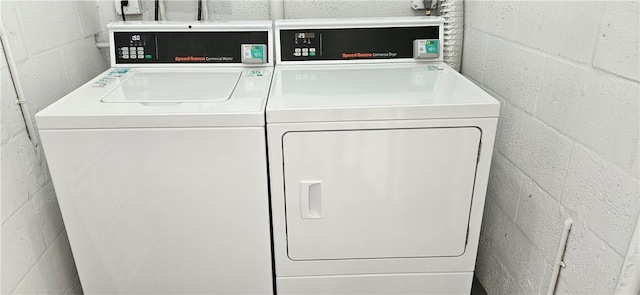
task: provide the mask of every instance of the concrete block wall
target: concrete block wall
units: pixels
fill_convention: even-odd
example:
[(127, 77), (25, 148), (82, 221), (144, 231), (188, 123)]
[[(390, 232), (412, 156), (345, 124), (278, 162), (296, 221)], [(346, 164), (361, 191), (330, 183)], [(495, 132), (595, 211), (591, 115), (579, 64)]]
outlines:
[[(409, 1), (361, 0), (356, 1), (350, 0), (319, 0), (315, 1), (303, 0), (284, 0), (284, 6), (285, 18), (324, 18), (347, 17), (406, 16), (423, 14), (411, 9)], [(205, 3), (208, 8), (210, 20), (270, 20), (269, 0), (209, 0)], [(197, 0), (165, 0), (165, 4), (168, 20), (183, 21), (196, 20), (197, 14)], [(153, 0), (140, 0), (142, 14), (127, 16), (127, 20), (154, 20), (155, 5)], [(116, 14), (114, 8), (114, 2), (110, 0), (98, 0), (103, 19), (108, 22), (121, 20), (121, 16)]]
[(638, 1), (555, 1), (551, 2), (517, 1), (481, 1), (467, 0), (466, 6), (465, 34), (462, 73), (502, 101), (501, 113), (491, 173), (476, 273), (490, 294), (545, 293), (548, 286), (564, 220), (570, 216), (574, 221), (565, 256), (566, 267), (561, 270), (558, 294), (596, 294), (613, 293), (640, 209), (639, 174), (640, 67), (639, 62), (640, 14)]
[[(25, 125), (16, 101), (16, 94), (9, 73), (5, 56), (3, 54), (0, 69), (1, 110), (0, 114), (1, 136), (1, 189), (0, 193), (1, 223), (1, 294), (79, 294), (81, 290), (69, 244), (45, 160), (38, 157), (27, 135)], [(102, 26), (96, 1), (0, 1), (0, 12), (8, 37), (8, 46), (12, 51), (17, 63), (17, 71), (33, 114), (57, 100), (106, 69), (107, 63), (95, 46), (95, 35)]]

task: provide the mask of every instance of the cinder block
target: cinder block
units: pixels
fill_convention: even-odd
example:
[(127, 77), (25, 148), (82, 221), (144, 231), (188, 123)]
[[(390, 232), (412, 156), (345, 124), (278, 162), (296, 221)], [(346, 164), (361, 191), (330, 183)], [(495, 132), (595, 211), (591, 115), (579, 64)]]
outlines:
[(490, 236), (493, 252), (501, 263), (518, 284), (525, 294), (535, 294), (540, 293), (545, 288), (548, 281), (550, 263), (546, 261), (542, 254), (530, 243), (521, 231), (512, 221), (508, 221), (506, 216), (499, 216), (503, 213), (499, 210), (492, 211), (489, 214), (497, 215), (496, 220), (491, 223), (494, 227)]
[[(40, 230), (35, 211), (28, 201), (8, 220), (2, 224), (2, 235), (1, 239), (2, 245), (1, 258), (2, 262), (1, 267), (1, 294), (10, 294), (20, 280), (38, 260), (45, 250), (46, 246)], [(3, 203), (7, 195), (3, 193)], [(3, 178), (7, 176), (3, 172)], [(5, 165), (3, 160), (3, 170)]]
[(108, 68), (107, 62), (104, 59), (95, 45), (94, 37), (88, 37), (66, 45), (61, 48), (62, 52), (64, 68), (68, 75), (68, 79), (70, 88), (74, 89), (80, 86), (104, 71)]
[(0, 180), (1, 184), (0, 188), (2, 196), (1, 210), (2, 214), (2, 222), (4, 222), (14, 214), (19, 208), (23, 207), (28, 198), (40, 189), (43, 183), (42, 178), (43, 171), (40, 170), (39, 163), (36, 157), (33, 146), (25, 133), (21, 133), (16, 136), (15, 140), (2, 145), (1, 160), (2, 164), (0, 169), (2, 176)]
[(22, 81), (25, 93), (31, 107), (32, 115), (67, 94), (71, 91), (65, 69), (61, 52), (57, 49), (44, 52), (30, 57), (25, 63), (18, 66), (18, 73)]
[(479, 279), (489, 294), (522, 294), (524, 293), (513, 276), (513, 270), (504, 267), (500, 262), (496, 255), (502, 255), (494, 250), (492, 243), (501, 243), (497, 237), (504, 233), (498, 228), (510, 222), (501, 212), (491, 199), (487, 199), (485, 206), (485, 220), (483, 223), (482, 235), (486, 238), (481, 238), (481, 242), (477, 258), (475, 274)]
[(545, 192), (531, 180), (527, 178), (524, 182), (516, 222), (518, 226), (529, 239), (540, 251), (548, 261), (554, 261), (563, 228), (564, 221), (568, 216), (560, 206), (557, 200), (553, 198)]
[(568, 241), (564, 259), (566, 266), (560, 270), (560, 279), (564, 280), (572, 286), (578, 294), (612, 294), (615, 288), (618, 275), (623, 263), (623, 258), (592, 233), (578, 220), (574, 220), (575, 223), (571, 230)]
[(523, 174), (507, 159), (497, 151), (494, 151), (492, 161), (488, 186), (487, 194), (503, 211), (510, 221), (515, 221), (523, 179)]
[(469, 77), (477, 82), (481, 84), (483, 79), (486, 55), (486, 51), (488, 42), (488, 35), (477, 30), (470, 28), (465, 30), (462, 62), (461, 71), (464, 75)]
[(488, 294), (524, 294), (514, 279), (505, 268), (501, 265), (493, 254), (489, 253), (478, 256), (475, 273), (481, 282)]
[(632, 235), (639, 212), (640, 196), (639, 182), (623, 171), (610, 164), (608, 164), (576, 144), (573, 151), (561, 203), (568, 208), (577, 212), (579, 218), (594, 232), (603, 239), (620, 254), (625, 254)]
[[(213, 20), (270, 20), (269, 7), (269, 2), (264, 0), (258, 1), (208, 1), (209, 18)], [(167, 17), (172, 20), (187, 21), (191, 21), (196, 19), (197, 5), (197, 1), (167, 1), (166, 4)], [(153, 2), (142, 1), (143, 19), (153, 19), (155, 11)], [(315, 2), (309, 2), (311, 10), (314, 6)], [(115, 19), (119, 19), (118, 15)]]
[(544, 68), (544, 63), (545, 57), (538, 52), (532, 51), (495, 37), (490, 37), (488, 42), (487, 55), (485, 63), (485, 72), (483, 80), (483, 85), (494, 90), (513, 104), (530, 113), (533, 113)]
[[(106, 23), (102, 23), (102, 19), (98, 17), (99, 15), (98, 5), (97, 1), (75, 1), (77, 8), (77, 12), (80, 24), (81, 32), (83, 37), (92, 36), (101, 31)], [(113, 1), (109, 1), (113, 7)], [(141, 1), (142, 3), (146, 3), (148, 1)], [(154, 18), (146, 18), (150, 20)]]
[(60, 45), (68, 43), (81, 38), (82, 37), (79, 20), (77, 14), (76, 3), (71, 1), (17, 1), (16, 7), (23, 33), (25, 45), (31, 55), (54, 48)]
[(590, 147), (608, 159), (626, 168), (632, 167), (634, 148), (636, 148), (639, 135), (640, 115), (640, 87), (637, 83), (574, 66), (559, 60), (550, 58), (547, 63), (542, 89), (538, 104), (537, 116), (543, 121)]
[(601, 16), (601, 12), (606, 1), (555, 1), (551, 4), (543, 1), (521, 1), (520, 13), (518, 17), (517, 31), (515, 35), (518, 42), (547, 52), (565, 57), (572, 60), (584, 63), (591, 63), (596, 42)]
[(64, 225), (55, 193), (51, 182), (47, 182), (30, 200), (34, 208), (35, 208), (42, 233), (46, 243), (49, 246), (64, 229)]
[(561, 279), (560, 278), (557, 282), (555, 292), (554, 294), (561, 295), (578, 295), (578, 292), (573, 289), (565, 280)]
[(16, 10), (16, 3), (19, 1), (0, 1), (0, 11), (2, 18), (2, 22), (5, 28), (9, 45), (8, 47), (11, 51), (16, 63), (25, 59), (28, 54), (24, 42), (24, 38), (20, 29), (20, 26)]
[(380, 17), (403, 16), (424, 15), (424, 13), (412, 10), (410, 6), (410, 2), (402, 1), (390, 1), (378, 0), (362, 1), (340, 0), (321, 0), (317, 1), (295, 0), (284, 1), (284, 10), (285, 18), (328, 18), (361, 17)]
[(18, 285), (15, 290), (15, 294), (62, 294), (74, 280), (77, 275), (77, 273), (66, 233), (62, 233), (46, 251), (42, 257), (38, 262), (27, 274)]
[(520, 7), (520, 1), (465, 1), (465, 5), (467, 6), (471, 3), (471, 7), (467, 8), (467, 16), (470, 18), (469, 23), (472, 27), (491, 34), (511, 40), (515, 40), (516, 26), (518, 19), (518, 14)]
[(264, 0), (260, 1), (209, 1), (210, 5), (209, 13), (212, 14), (210, 18), (215, 19), (244, 20), (246, 19), (261, 20), (270, 20), (269, 7), (269, 2)]
[(496, 142), (498, 148), (503, 155), (509, 159), (544, 189), (556, 199), (560, 196), (566, 170), (569, 160), (572, 142), (561, 134), (529, 115), (506, 103), (500, 117)]
[(636, 1), (613, 1), (607, 3), (604, 9), (604, 13), (599, 32), (593, 63), (595, 67), (615, 73), (634, 80), (638, 81), (640, 78), (639, 50), (640, 46), (640, 2)]

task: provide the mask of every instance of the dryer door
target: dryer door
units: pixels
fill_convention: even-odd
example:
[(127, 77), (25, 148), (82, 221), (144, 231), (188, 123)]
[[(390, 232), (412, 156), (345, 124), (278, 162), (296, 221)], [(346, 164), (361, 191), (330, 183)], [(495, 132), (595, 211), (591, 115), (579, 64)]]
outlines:
[(459, 128), (442, 128), (289, 132), (283, 136), (286, 211), (288, 254), (291, 260), (313, 260), (457, 256), (464, 254), (481, 131), (473, 127)]

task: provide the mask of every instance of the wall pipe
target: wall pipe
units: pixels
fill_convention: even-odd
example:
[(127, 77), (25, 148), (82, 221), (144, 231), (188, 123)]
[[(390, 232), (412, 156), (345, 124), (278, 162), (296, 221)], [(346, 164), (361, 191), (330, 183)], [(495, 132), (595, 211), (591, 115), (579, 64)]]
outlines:
[(444, 18), (444, 24), (443, 29), (444, 33), (443, 48), (443, 60), (446, 63), (457, 71), (460, 71), (461, 65), (464, 34), (463, 36), (464, 26), (464, 0), (440, 0), (439, 7), (439, 15)]
[(284, 0), (269, 0), (270, 8), (270, 15), (272, 20), (283, 19), (284, 17)]
[(164, 0), (159, 0), (160, 18), (160, 20), (167, 20), (166, 14), (166, 10), (164, 2)]
[(547, 292), (548, 295), (552, 295), (554, 294), (558, 279), (560, 270), (560, 267), (565, 267), (565, 264), (563, 260), (564, 255), (568, 239), (569, 233), (573, 223), (572, 219), (569, 217), (565, 220), (562, 234), (555, 261), (550, 283)]
[(202, 0), (202, 20), (205, 21), (209, 20), (208, 3), (210, 1), (206, 0)]
[(17, 97), (17, 103), (19, 104), (26, 128), (27, 133), (35, 149), (39, 161), (40, 159), (40, 140), (35, 126), (30, 111), (21, 81), (16, 73), (18, 73), (16, 63), (8, 44), (7, 39), (7, 34), (4, 25), (0, 23), (0, 41), (2, 45), (4, 54), (7, 60), (10, 75)]
[(628, 248), (626, 256), (619, 276), (614, 294), (633, 294), (635, 295), (640, 294), (640, 215), (637, 220), (634, 232)]

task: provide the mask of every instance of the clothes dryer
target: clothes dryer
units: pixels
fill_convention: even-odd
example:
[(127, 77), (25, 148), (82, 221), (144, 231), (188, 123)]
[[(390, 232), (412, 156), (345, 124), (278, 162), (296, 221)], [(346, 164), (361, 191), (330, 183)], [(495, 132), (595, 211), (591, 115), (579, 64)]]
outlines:
[(425, 294), (470, 293), (499, 108), (497, 100), (442, 62), (443, 22), (442, 18), (395, 18), (328, 20), (280, 20), (275, 22), (277, 65), (266, 111), (269, 154), (276, 282), (278, 294)]

